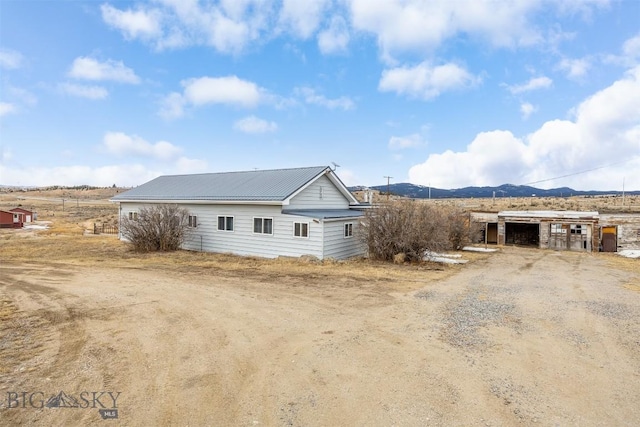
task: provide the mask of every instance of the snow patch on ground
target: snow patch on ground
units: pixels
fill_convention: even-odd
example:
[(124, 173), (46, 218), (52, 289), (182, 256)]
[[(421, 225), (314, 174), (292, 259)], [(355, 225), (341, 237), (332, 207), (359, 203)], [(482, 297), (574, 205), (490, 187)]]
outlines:
[(444, 254), (427, 252), (423, 258), (427, 261), (450, 264), (463, 264), (468, 262), (468, 260), (460, 259), (462, 255), (456, 254)]
[(618, 252), (618, 255), (629, 258), (640, 258), (640, 250), (623, 250)]
[(493, 248), (486, 248), (478, 247), (466, 246), (462, 248), (463, 251), (480, 252), (497, 252), (497, 249)]
[(37, 224), (33, 223), (23, 225), (22, 229), (27, 230), (45, 230), (49, 228), (50, 221), (43, 221)]

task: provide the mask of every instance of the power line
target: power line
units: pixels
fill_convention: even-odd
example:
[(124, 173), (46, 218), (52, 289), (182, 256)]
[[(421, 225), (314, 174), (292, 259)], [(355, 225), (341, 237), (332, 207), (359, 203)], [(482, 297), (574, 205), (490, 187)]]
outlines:
[(545, 179), (526, 183), (520, 185), (531, 185), (551, 181), (558, 179), (574, 176), (590, 172), (597, 170), (603, 169), (621, 164), (626, 163), (631, 160), (629, 159), (624, 161), (613, 163), (589, 169), (560, 176)]

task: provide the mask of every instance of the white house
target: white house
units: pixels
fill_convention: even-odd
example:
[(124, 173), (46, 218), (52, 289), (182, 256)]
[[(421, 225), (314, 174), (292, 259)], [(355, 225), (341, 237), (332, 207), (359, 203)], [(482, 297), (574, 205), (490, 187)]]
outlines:
[(111, 200), (120, 203), (120, 218), (126, 217), (134, 219), (141, 208), (155, 204), (177, 204), (188, 210), (192, 229), (183, 249), (265, 257), (313, 255), (320, 259), (329, 258), (341, 259), (364, 254), (364, 247), (355, 236), (362, 212), (356, 208), (360, 205), (331, 168), (325, 166), (288, 169), (163, 176), (116, 196)]

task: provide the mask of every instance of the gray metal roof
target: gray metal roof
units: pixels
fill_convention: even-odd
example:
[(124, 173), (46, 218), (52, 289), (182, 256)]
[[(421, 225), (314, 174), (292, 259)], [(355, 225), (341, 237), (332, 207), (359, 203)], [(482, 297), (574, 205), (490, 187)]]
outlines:
[(319, 219), (330, 219), (351, 218), (355, 218), (363, 216), (365, 214), (361, 211), (352, 209), (327, 209), (323, 210), (319, 209), (307, 210), (286, 210), (286, 209), (281, 212), (285, 214), (301, 216)]
[(599, 213), (595, 211), (500, 211), (497, 216), (504, 217), (517, 217), (540, 218), (567, 219), (598, 219)]
[(113, 201), (138, 200), (200, 200), (223, 201), (283, 201), (298, 190), (329, 168), (325, 166), (303, 168), (234, 172), (161, 176), (112, 198)]

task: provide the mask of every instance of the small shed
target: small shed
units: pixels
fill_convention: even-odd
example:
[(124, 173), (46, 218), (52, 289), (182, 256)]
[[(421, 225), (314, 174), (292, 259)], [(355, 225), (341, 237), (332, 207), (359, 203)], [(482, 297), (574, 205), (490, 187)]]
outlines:
[(20, 207), (15, 207), (17, 208), (10, 209), (10, 212), (18, 213), (22, 214), (23, 222), (26, 223), (30, 223), (36, 219), (35, 216), (35, 212), (31, 211), (25, 209)]
[(636, 214), (600, 214), (600, 228), (601, 250), (605, 252), (615, 252), (626, 249), (633, 250), (640, 249), (640, 215)]
[(0, 228), (23, 228), (22, 214), (15, 212), (0, 210)]

